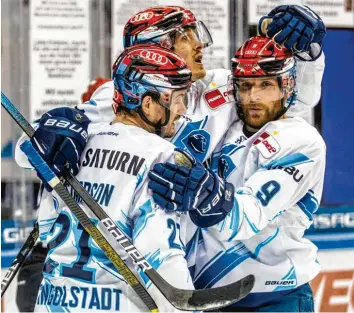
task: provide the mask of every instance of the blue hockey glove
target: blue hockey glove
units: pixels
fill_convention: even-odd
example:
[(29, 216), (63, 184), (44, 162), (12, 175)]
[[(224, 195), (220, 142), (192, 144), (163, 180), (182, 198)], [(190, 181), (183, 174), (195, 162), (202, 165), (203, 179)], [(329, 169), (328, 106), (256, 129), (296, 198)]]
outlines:
[[(154, 201), (163, 209), (167, 211), (175, 211), (184, 212), (188, 211), (193, 222), (200, 227), (209, 227), (214, 225), (223, 220), (233, 206), (233, 200), (234, 188), (232, 184), (226, 182), (213, 172), (205, 168), (202, 163), (197, 160), (189, 153), (180, 149), (176, 148), (176, 153), (188, 160), (189, 166), (173, 164), (168, 162), (164, 164), (160, 163), (154, 165), (153, 169), (149, 172), (148, 176), (150, 179), (148, 186), (152, 191)], [(179, 163), (176, 157), (176, 163)]]
[[(60, 177), (68, 171), (75, 175), (79, 172), (79, 163), (81, 155), (86, 145), (88, 139), (88, 135), (87, 131), (90, 121), (82, 110), (65, 107), (51, 110), (44, 114), (39, 121), (39, 125), (30, 141), (54, 172)], [(52, 191), (49, 186), (45, 186), (48, 191)]]
[(316, 13), (306, 6), (294, 5), (281, 5), (270, 11), (268, 15), (261, 18), (258, 25), (258, 31), (261, 36), (266, 36), (273, 39), (279, 44), (283, 45), (294, 53), (305, 52), (309, 52), (311, 43), (317, 43), (322, 47), (322, 41), (326, 34), (326, 28), (321, 18)]

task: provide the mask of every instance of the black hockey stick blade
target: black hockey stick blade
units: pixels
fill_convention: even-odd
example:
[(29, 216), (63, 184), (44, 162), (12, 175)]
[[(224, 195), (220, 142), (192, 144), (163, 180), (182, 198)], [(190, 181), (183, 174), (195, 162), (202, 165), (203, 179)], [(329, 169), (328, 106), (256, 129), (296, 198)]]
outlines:
[(249, 275), (231, 284), (225, 286), (214, 288), (206, 289), (190, 290), (178, 289), (170, 285), (164, 280), (161, 277), (156, 271), (152, 270), (149, 276), (154, 276), (155, 284), (159, 284), (164, 292), (165, 297), (177, 308), (181, 310), (191, 310), (192, 307), (195, 310), (213, 310), (230, 305), (242, 299), (249, 294), (253, 287), (255, 282), (255, 278), (254, 275)]

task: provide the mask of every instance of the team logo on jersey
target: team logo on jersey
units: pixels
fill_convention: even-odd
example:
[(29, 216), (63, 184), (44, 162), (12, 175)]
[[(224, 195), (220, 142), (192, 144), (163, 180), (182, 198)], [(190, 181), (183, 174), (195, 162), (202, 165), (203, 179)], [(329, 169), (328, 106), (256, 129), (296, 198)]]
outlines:
[(240, 144), (244, 141), (248, 139), (247, 138), (245, 135), (242, 135), (236, 139), (235, 142), (235, 143), (239, 145)]
[(274, 137), (267, 132), (263, 132), (253, 143), (253, 144), (260, 152), (264, 158), (269, 158), (276, 154), (280, 150), (280, 146), (278, 142), (276, 141)]
[(199, 134), (195, 134), (188, 137), (188, 142), (189, 144), (196, 152), (201, 153), (205, 153), (207, 148), (207, 140), (204, 135)]
[(211, 109), (216, 109), (228, 102), (227, 100), (220, 89), (215, 89), (204, 93), (204, 98), (206, 102)]
[(178, 147), (183, 148), (187, 150), (197, 159), (202, 162), (204, 161), (207, 152), (210, 144), (210, 134), (206, 131), (202, 129), (198, 129), (203, 121), (192, 122), (187, 124), (187, 125), (183, 130), (180, 135), (174, 143)]

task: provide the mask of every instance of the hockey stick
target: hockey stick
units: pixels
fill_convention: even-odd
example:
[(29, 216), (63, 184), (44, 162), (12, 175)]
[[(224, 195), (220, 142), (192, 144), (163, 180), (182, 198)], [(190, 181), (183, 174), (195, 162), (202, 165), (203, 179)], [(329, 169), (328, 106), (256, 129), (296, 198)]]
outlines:
[[(66, 179), (69, 184), (78, 194), (88, 206), (90, 210), (94, 213), (107, 230), (113, 235), (114, 240), (118, 242), (141, 269), (172, 305), (181, 310), (212, 310), (221, 307), (230, 305), (246, 296), (251, 290), (254, 284), (254, 276), (250, 275), (232, 284), (225, 286), (211, 289), (199, 290), (189, 290), (177, 289), (166, 282), (149, 264), (138, 250), (133, 246), (125, 235), (115, 224), (104, 211), (92, 198), (77, 180), (75, 177), (69, 175)], [(32, 136), (34, 131), (32, 127), (6, 97), (2, 92), (2, 104), (4, 107), (15, 120), (28, 136)], [(55, 182), (51, 182), (56, 189), (64, 189), (70, 198), (70, 202), (74, 202), (80, 211), (77, 217), (81, 224), (82, 214), (83, 210), (76, 203), (58, 179), (42, 159), (36, 159), (36, 162), (43, 172), (42, 176), (47, 177), (49, 184), (50, 178)], [(88, 219), (89, 224), (89, 234), (95, 239), (99, 234), (105, 239), (95, 226)], [(113, 249), (112, 254), (117, 254)], [(38, 153), (36, 154), (41, 158)]]
[(26, 259), (33, 247), (39, 236), (38, 224), (36, 223), (34, 227), (29, 236), (17, 255), (15, 259), (6, 273), (1, 283), (1, 297), (3, 296), (11, 282), (18, 272), (24, 263)]

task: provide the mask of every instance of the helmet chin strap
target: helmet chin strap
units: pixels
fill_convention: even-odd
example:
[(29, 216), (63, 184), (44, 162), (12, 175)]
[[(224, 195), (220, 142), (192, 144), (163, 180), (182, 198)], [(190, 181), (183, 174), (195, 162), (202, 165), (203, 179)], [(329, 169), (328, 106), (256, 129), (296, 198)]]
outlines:
[(162, 124), (160, 120), (158, 123), (154, 123), (149, 120), (144, 113), (142, 109), (142, 107), (139, 107), (137, 111), (137, 112), (143, 121), (147, 123), (149, 125), (155, 128), (155, 134), (159, 136), (161, 136), (161, 131), (162, 127), (168, 124), (170, 117), (170, 110), (164, 107), (165, 111), (165, 115), (166, 117), (164, 122)]

